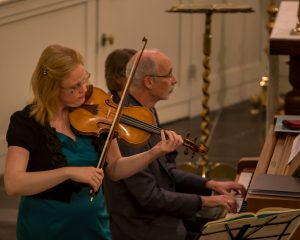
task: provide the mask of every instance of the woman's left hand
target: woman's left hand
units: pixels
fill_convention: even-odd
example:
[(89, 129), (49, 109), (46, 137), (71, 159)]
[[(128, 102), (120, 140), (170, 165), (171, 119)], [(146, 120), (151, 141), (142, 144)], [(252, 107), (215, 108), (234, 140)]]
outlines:
[(181, 144), (182, 146), (183, 141), (182, 137), (174, 132), (175, 131), (167, 130), (162, 130), (161, 133), (161, 140), (154, 148), (160, 152), (159, 155), (163, 155), (173, 151), (179, 147)]

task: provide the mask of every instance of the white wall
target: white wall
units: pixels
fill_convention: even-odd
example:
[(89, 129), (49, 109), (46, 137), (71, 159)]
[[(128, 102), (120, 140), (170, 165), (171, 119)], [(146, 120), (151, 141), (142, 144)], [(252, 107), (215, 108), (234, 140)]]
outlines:
[[(162, 122), (174, 121), (178, 118), (198, 116), (201, 110), (202, 91), (203, 55), (204, 14), (184, 14), (170, 13), (164, 12), (178, 2), (191, 3), (201, 1), (157, 0), (71, 0), (32, 0), (14, 1), (10, 4), (0, 5), (0, 74), (1, 78), (0, 99), (1, 118), (0, 123), (0, 175), (3, 169), (6, 151), (5, 135), (11, 113), (22, 107), (30, 98), (30, 77), (40, 53), (45, 46), (52, 43), (60, 43), (78, 49), (86, 58), (89, 71), (93, 73), (95, 84), (104, 88), (103, 71), (103, 63), (108, 53), (116, 48), (123, 47), (139, 48), (143, 33), (149, 38), (149, 47), (159, 48), (165, 52), (173, 59), (174, 71), (179, 82), (178, 87), (169, 100), (159, 104), (158, 109)], [(212, 42), (210, 64), (211, 68), (209, 93), (210, 92), (209, 107), (213, 110), (248, 99), (260, 92), (259, 81), (265, 70), (266, 62), (264, 51), (268, 41), (265, 26), (268, 17), (266, 11), (269, 1), (253, 0), (235, 0), (234, 2), (242, 2), (250, 4), (254, 8), (255, 13), (216, 14), (212, 15)], [(100, 43), (103, 33), (115, 35), (115, 41), (113, 45), (102, 47)], [(227, 1), (209, 1), (214, 4)]]
[(0, 74), (1, 78), (0, 97), (0, 107), (1, 111), (0, 128), (0, 173), (3, 172), (4, 161), (7, 147), (5, 137), (9, 121), (10, 115), (15, 111), (22, 108), (31, 98), (30, 85), (30, 79), (34, 68), (42, 51), (47, 45), (57, 43), (72, 47), (78, 49), (85, 57), (90, 70), (94, 71), (94, 63), (96, 58), (95, 45), (95, 39), (96, 27), (94, 26), (96, 17), (95, 11), (96, 7), (96, 1), (78, 0), (67, 1), (55, 0), (48, 1), (32, 0), (26, 0), (24, 1), (17, 1), (11, 4), (0, 5), (0, 37), (1, 41), (0, 48)]

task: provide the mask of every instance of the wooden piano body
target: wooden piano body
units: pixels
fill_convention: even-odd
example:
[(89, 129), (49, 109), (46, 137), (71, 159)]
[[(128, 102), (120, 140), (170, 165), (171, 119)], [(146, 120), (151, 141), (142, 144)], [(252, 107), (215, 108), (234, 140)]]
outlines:
[[(295, 158), (291, 164), (287, 164), (290, 154), (293, 142), (297, 134), (293, 133), (274, 132), (274, 126), (272, 125), (269, 130), (260, 156), (256, 161), (252, 158), (248, 159), (244, 158), (239, 162), (237, 180), (240, 183), (239, 178), (246, 172), (253, 172), (251, 182), (259, 174), (263, 173), (279, 175), (292, 175), (300, 165), (300, 154), (297, 154)], [(275, 207), (296, 208), (300, 209), (300, 198), (277, 196), (260, 195), (248, 193), (246, 197), (247, 204), (245, 210), (249, 212), (256, 212), (261, 209), (267, 207)], [(293, 240), (300, 239), (300, 226), (291, 239)], [(242, 183), (246, 186), (251, 183)]]

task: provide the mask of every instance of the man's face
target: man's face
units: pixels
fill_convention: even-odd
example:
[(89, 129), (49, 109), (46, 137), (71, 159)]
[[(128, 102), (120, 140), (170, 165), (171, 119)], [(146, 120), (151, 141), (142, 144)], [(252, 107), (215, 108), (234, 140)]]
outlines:
[(161, 56), (159, 59), (159, 64), (158, 71), (157, 75), (152, 77), (153, 78), (153, 82), (151, 92), (151, 94), (156, 101), (162, 100), (166, 100), (170, 97), (168, 96), (173, 92), (176, 82), (177, 84), (177, 81), (172, 72), (172, 65), (170, 60), (165, 56)]

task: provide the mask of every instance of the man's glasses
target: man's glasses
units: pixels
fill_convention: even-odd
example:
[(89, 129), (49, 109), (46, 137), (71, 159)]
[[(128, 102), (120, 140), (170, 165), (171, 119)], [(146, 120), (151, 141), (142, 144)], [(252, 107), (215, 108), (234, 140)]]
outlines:
[(172, 69), (170, 69), (170, 70), (167, 74), (163, 75), (147, 75), (145, 76), (160, 78), (172, 78), (173, 76)]
[(91, 75), (87, 70), (85, 73), (84, 79), (82, 80), (78, 83), (70, 87), (60, 87), (63, 89), (68, 92), (72, 94), (79, 91), (82, 87), (83, 86), (89, 81)]

